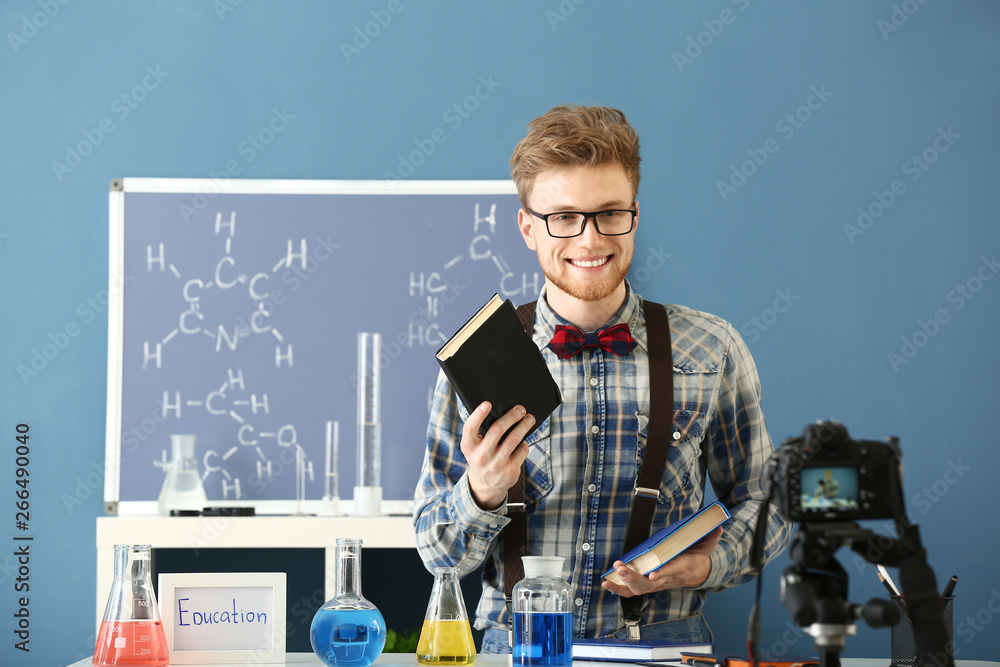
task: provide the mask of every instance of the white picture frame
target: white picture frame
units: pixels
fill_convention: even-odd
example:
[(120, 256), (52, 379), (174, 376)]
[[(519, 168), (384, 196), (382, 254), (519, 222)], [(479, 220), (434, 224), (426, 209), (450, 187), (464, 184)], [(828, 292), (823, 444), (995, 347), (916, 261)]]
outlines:
[(286, 574), (282, 572), (248, 573), (160, 573), (158, 601), (171, 664), (216, 664), (220, 663), (267, 664), (285, 662), (286, 605)]

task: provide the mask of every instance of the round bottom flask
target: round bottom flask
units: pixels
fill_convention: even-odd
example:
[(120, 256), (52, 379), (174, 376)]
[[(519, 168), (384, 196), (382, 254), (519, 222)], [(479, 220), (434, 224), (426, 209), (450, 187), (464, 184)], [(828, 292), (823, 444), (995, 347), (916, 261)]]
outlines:
[(323, 663), (330, 667), (368, 667), (382, 652), (386, 639), (386, 626), (381, 612), (361, 595), (361, 566), (360, 559), (362, 539), (337, 539), (337, 573), (335, 597), (322, 606), (315, 614), (310, 628), (310, 640), (313, 650)]

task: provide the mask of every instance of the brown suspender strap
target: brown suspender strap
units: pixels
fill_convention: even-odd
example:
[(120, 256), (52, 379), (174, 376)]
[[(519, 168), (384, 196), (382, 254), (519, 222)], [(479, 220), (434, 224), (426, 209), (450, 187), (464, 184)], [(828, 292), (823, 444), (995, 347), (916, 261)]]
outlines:
[[(650, 383), (650, 417), (645, 455), (636, 484), (634, 501), (626, 534), (625, 551), (632, 549), (649, 536), (668, 450), (672, 443), (674, 406), (672, 347), (667, 311), (663, 305), (644, 300), (644, 313), (647, 331)], [(511, 520), (504, 530), (504, 578), (505, 598), (509, 607), (513, 586), (523, 578), (523, 566), (521, 561), (527, 536), (527, 521), (524, 497), (525, 468), (523, 465), (518, 482), (508, 490), (507, 510)], [(644, 602), (644, 597), (621, 598), (624, 617), (634, 629)], [(530, 336), (533, 332), (535, 301), (518, 307), (516, 311)]]
[[(524, 549), (527, 533), (527, 521), (524, 491), (525, 487), (525, 465), (522, 465), (518, 481), (509, 489), (506, 508), (510, 521), (503, 531), (504, 539), (504, 593), (509, 612), (513, 586), (523, 578), (523, 564), (521, 558), (524, 554)], [(532, 336), (536, 301), (517, 307), (517, 312), (528, 335)]]
[[(630, 550), (649, 537), (669, 448), (672, 443), (674, 400), (672, 346), (667, 312), (663, 305), (646, 301), (643, 305), (647, 331), (650, 385), (650, 416), (645, 454), (636, 484), (634, 499), (625, 540), (625, 551)], [(645, 596), (634, 596), (627, 598), (621, 598), (623, 617), (630, 628), (630, 639), (638, 639), (637, 625)]]

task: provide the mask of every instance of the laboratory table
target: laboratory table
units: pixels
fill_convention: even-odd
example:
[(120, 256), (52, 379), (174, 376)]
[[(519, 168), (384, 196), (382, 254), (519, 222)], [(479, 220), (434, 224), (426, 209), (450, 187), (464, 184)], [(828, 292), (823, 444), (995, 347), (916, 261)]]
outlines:
[(336, 560), (336, 537), (350, 537), (363, 539), (365, 548), (393, 548), (416, 549), (412, 515), (401, 515), (320, 517), (314, 516), (196, 517), (126, 516), (98, 517), (96, 534), (97, 552), (97, 585), (95, 629), (101, 622), (114, 576), (114, 544), (149, 544), (154, 551), (159, 548), (317, 548), (325, 550), (325, 600), (334, 596), (333, 586)]
[[(383, 654), (373, 664), (377, 667), (412, 667), (418, 665), (414, 653), (404, 654)], [(323, 663), (313, 653), (288, 653), (284, 663), (267, 663), (276, 667), (287, 665), (322, 667)], [(842, 667), (889, 667), (890, 662), (889, 658), (877, 659), (841, 658)], [(475, 664), (480, 667), (505, 667), (509, 664), (509, 656), (487, 655), (479, 655)], [(956, 660), (956, 667), (1000, 667), (1000, 662), (969, 660)], [(211, 665), (187, 665), (184, 667), (245, 667), (245, 663), (215, 663)], [(88, 658), (71, 664), (67, 667), (90, 667), (92, 661)], [(625, 663), (604, 663), (610, 666), (616, 665), (620, 667)], [(589, 665), (596, 664), (591, 661), (585, 661)]]

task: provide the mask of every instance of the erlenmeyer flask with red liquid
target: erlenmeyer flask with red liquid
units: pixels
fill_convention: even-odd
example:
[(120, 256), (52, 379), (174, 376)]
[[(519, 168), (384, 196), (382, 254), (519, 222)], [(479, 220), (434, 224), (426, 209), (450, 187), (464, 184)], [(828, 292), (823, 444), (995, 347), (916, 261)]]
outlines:
[(92, 662), (96, 666), (118, 666), (167, 667), (169, 663), (169, 653), (151, 581), (150, 568), (150, 545), (115, 545), (115, 575), (104, 616), (100, 628)]

